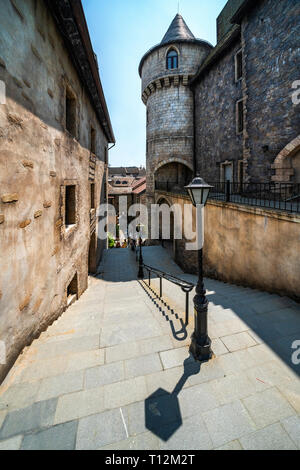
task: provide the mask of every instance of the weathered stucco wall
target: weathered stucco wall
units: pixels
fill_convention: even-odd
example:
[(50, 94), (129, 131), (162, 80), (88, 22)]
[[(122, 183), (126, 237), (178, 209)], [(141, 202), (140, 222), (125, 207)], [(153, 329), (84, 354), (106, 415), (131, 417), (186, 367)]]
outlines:
[[(300, 265), (299, 261), (300, 245), (300, 217), (282, 212), (235, 204), (213, 201), (209, 201), (205, 208), (204, 270), (206, 275), (227, 282), (251, 287), (292, 297), (300, 300)], [(197, 253), (193, 251), (185, 251), (186, 240), (177, 240), (174, 244), (174, 257), (186, 272), (197, 273)], [(188, 197), (176, 196), (170, 193), (156, 192), (156, 199), (158, 204), (162, 198), (170, 205), (178, 204), (184, 215), (184, 204), (190, 204)], [(186, 222), (195, 232), (195, 209), (193, 208), (192, 221), (190, 215)]]
[(206, 213), (204, 259), (206, 275), (229, 282), (296, 297), (300, 300), (300, 265), (299, 261), (300, 245), (300, 217), (274, 211), (233, 204), (209, 202), (206, 209)]
[[(1, 10), (0, 23), (0, 79), (6, 83), (7, 100), (5, 105), (0, 105), (0, 265), (0, 340), (5, 342), (8, 362), (0, 367), (0, 382), (21, 350), (26, 345), (67, 307), (67, 287), (77, 272), (79, 297), (87, 286), (89, 247), (92, 229), (97, 228), (94, 211), (91, 217), (91, 197), (90, 184), (95, 182), (95, 203), (97, 207), (104, 195), (103, 176), (106, 170), (105, 160), (107, 142), (90, 101), (65, 49), (61, 38), (49, 13), (42, 2), (29, 1), (17, 3), (21, 8), (18, 13), (9, 0)], [(76, 225), (67, 231), (64, 216), (64, 186), (69, 183), (76, 185)], [(76, 122), (76, 140), (65, 128), (65, 100), (66, 86), (71, 88), (77, 101)], [(96, 158), (91, 158), (90, 145), (90, 130), (92, 125), (96, 132)], [(103, 241), (94, 246), (94, 256), (99, 258), (104, 245)]]

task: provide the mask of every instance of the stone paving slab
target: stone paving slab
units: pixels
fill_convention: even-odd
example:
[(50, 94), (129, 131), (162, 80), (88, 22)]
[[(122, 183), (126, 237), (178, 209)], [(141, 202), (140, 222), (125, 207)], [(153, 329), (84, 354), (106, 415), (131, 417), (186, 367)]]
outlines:
[(242, 332), (244, 333), (241, 333), (229, 336), (224, 336), (221, 338), (223, 343), (230, 352), (238, 351), (239, 350), (248, 348), (257, 344), (253, 338), (246, 332)]
[(21, 446), (21, 441), (22, 443), (23, 436), (22, 435), (20, 436), (16, 436), (14, 437), (0, 442), (0, 451), (8, 451), (19, 450)]
[(115, 442), (121, 441), (127, 437), (126, 431), (123, 422), (121, 412), (118, 408), (115, 410), (107, 411), (103, 413), (80, 419), (79, 421), (76, 448), (79, 450), (93, 450), (98, 449), (108, 444)]
[(248, 450), (297, 450), (296, 446), (282, 427), (279, 423), (277, 423), (260, 430), (243, 437), (240, 439), (243, 449)]
[(219, 447), (227, 443), (250, 433), (250, 432), (255, 430), (255, 425), (245, 408), (240, 401), (233, 401), (233, 402), (219, 407), (213, 410), (205, 412), (203, 415), (204, 420), (215, 447)]
[(124, 381), (104, 386), (104, 401), (106, 409), (113, 409), (117, 407), (121, 407), (140, 400), (147, 398), (147, 394), (146, 383), (145, 377), (136, 377), (138, 378), (131, 379)]
[(22, 443), (21, 450), (73, 450), (75, 447), (76, 435), (78, 423), (76, 422), (71, 422), (55, 426), (50, 428), (33, 434), (26, 435)]
[(91, 368), (97, 366), (104, 365), (105, 361), (105, 349), (97, 349), (95, 350), (86, 351), (70, 355), (67, 361), (66, 370), (68, 372), (78, 371), (84, 369)]
[(95, 388), (61, 396), (59, 397), (55, 415), (54, 424), (58, 424), (74, 420), (105, 411), (104, 400), (104, 391), (103, 387)]
[(121, 381), (124, 380), (125, 375), (124, 370), (124, 366), (123, 362), (114, 362), (116, 363), (108, 364), (86, 370), (85, 379), (85, 388), (89, 389), (90, 388), (94, 388), (99, 386)]
[(239, 450), (243, 450), (243, 448), (241, 444), (237, 439), (226, 444), (225, 445), (218, 448), (215, 450), (220, 450), (224, 451), (229, 450), (227, 451)]
[(57, 404), (57, 400), (53, 399), (47, 401), (36, 403), (29, 407), (11, 412), (7, 415), (0, 432), (0, 440), (22, 433), (35, 430), (52, 425)]
[(0, 409), (9, 410), (19, 409), (23, 408), (35, 402), (34, 401), (40, 386), (40, 382), (35, 382), (31, 383), (13, 384), (10, 387), (4, 386), (2, 392), (0, 396)]
[(154, 435), (150, 432), (146, 432), (136, 436), (130, 437), (127, 439), (117, 443), (110, 444), (99, 449), (100, 450), (108, 451), (113, 450), (158, 450), (159, 448), (159, 439)]
[(127, 379), (146, 375), (162, 370), (162, 366), (159, 355), (156, 353), (152, 354), (130, 359), (125, 361), (125, 376)]
[[(20, 356), (0, 388), (0, 449), (152, 449), (269, 449), (289, 449), (300, 448), (299, 436), (300, 390), (299, 367), (291, 362), (292, 342), (300, 338), (300, 307), (290, 299), (209, 279), (205, 280), (209, 302), (208, 324), (214, 356), (211, 361), (201, 364), (194, 361), (189, 354), (190, 337), (193, 331), (193, 292), (190, 296), (189, 326), (185, 326), (185, 297), (178, 287), (167, 281), (163, 280), (164, 298), (159, 300), (158, 279), (152, 276), (150, 289), (148, 283), (136, 280), (137, 268), (134, 254), (129, 250), (112, 250), (105, 252), (99, 277), (90, 277), (89, 289)], [(145, 262), (192, 282), (196, 281), (195, 276), (186, 274), (170, 259), (168, 252), (160, 247), (144, 248)]]
[(296, 445), (299, 449), (300, 447), (300, 417), (295, 415), (281, 421), (281, 424), (292, 440)]
[(294, 415), (295, 411), (277, 389), (273, 388), (259, 393), (257, 393), (242, 400), (250, 415), (258, 428), (262, 428), (274, 423), (284, 418)]

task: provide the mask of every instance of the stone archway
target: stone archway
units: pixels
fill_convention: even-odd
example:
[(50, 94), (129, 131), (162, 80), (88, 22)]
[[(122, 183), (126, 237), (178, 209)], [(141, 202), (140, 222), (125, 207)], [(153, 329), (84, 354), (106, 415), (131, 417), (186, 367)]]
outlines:
[(183, 160), (176, 158), (172, 158), (162, 162), (158, 165), (156, 167), (154, 171), (154, 176), (155, 190), (161, 190), (165, 191), (170, 192), (181, 190), (192, 180), (193, 172), (192, 167)]
[(272, 176), (272, 181), (277, 182), (281, 182), (300, 183), (300, 135), (292, 141), (280, 152), (276, 158), (272, 167), (275, 171), (275, 175)]

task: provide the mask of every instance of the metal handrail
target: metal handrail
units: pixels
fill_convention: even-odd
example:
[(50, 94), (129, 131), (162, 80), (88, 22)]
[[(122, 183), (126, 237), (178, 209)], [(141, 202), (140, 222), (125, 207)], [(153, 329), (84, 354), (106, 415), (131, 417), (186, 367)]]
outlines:
[(195, 286), (195, 284), (183, 280), (171, 274), (165, 272), (156, 268), (143, 264), (143, 268), (144, 268), (148, 271), (149, 283), (149, 288), (151, 285), (151, 273), (155, 273), (159, 277), (160, 283), (160, 291), (159, 298), (161, 299), (163, 295), (163, 289), (162, 280), (165, 279), (180, 287), (182, 291), (186, 294), (186, 300), (185, 323), (186, 327), (189, 323), (189, 295)]

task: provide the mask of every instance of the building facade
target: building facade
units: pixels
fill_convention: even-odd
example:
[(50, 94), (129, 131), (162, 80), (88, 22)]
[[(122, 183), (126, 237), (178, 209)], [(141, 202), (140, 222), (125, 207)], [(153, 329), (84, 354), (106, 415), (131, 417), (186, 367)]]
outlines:
[(0, 35), (0, 79), (6, 89), (6, 102), (0, 105), (0, 228), (1, 252), (0, 289), (0, 340), (6, 344), (6, 364), (0, 365), (0, 382), (22, 349), (84, 292), (88, 283), (88, 272), (94, 273), (107, 241), (98, 239), (98, 224), (97, 209), (100, 203), (106, 203), (108, 144), (115, 141), (99, 75), (96, 57), (93, 51), (81, 3), (73, 0), (59, 1), (1, 0)]
[(147, 194), (149, 203), (157, 201), (156, 193), (160, 191), (178, 192), (191, 177), (193, 173), (198, 173), (209, 182), (231, 181), (235, 183), (268, 182), (281, 182), (300, 183), (300, 135), (299, 91), (296, 99), (296, 87), (300, 88), (299, 57), (299, 23), (300, 5), (298, 0), (284, 0), (277, 2), (270, 0), (251, 1), (247, 0), (229, 0), (217, 20), (217, 43), (214, 48), (203, 41), (195, 39), (180, 15), (176, 15), (161, 44), (149, 50), (142, 59), (139, 70), (142, 81), (142, 99), (147, 108)]
[[(228, 180), (237, 183), (281, 181), (295, 183), (300, 183), (299, 170), (300, 166), (299, 143), (300, 122), (299, 101), (293, 99), (297, 82), (300, 78), (300, 70), (299, 63), (300, 5), (297, 0), (285, 0), (278, 2), (267, 0), (255, 2), (229, 1), (218, 19), (218, 43), (201, 67), (191, 84), (195, 95), (195, 149), (197, 166), (196, 170), (206, 179), (211, 182)], [(290, 152), (284, 162), (277, 159), (278, 155), (287, 145)]]
[(147, 194), (148, 204), (154, 203), (154, 190), (168, 181), (172, 186), (183, 185), (189, 181), (193, 173), (194, 163), (193, 93), (188, 85), (189, 81), (196, 73), (200, 65), (211, 51), (212, 47), (209, 43), (196, 39), (184, 21), (183, 16), (177, 14), (160, 44), (156, 45), (143, 56), (139, 68), (142, 84), (142, 98), (147, 108), (147, 149), (146, 158)]

